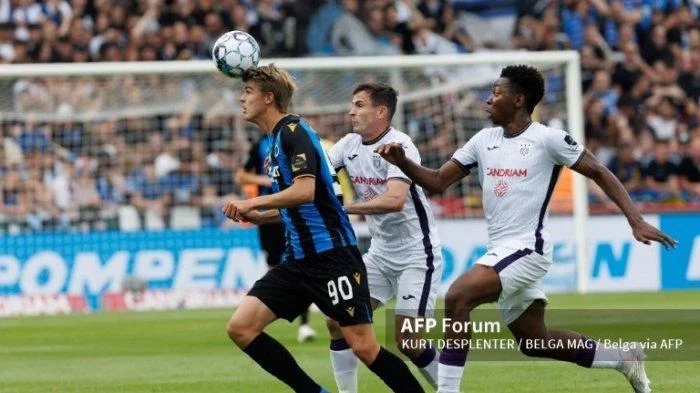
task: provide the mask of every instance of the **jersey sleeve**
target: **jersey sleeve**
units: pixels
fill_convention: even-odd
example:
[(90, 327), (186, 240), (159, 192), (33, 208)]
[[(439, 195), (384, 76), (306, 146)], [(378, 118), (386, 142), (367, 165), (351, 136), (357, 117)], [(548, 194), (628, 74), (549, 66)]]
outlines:
[(336, 171), (337, 171), (345, 166), (344, 159), (343, 159), (345, 147), (346, 145), (347, 137), (343, 137), (330, 148), (327, 153), (331, 164)]
[(545, 131), (544, 140), (546, 149), (555, 164), (564, 165), (571, 168), (580, 158), (584, 150), (583, 146), (575, 141), (571, 135), (562, 130), (549, 129)]
[[(401, 142), (404, 148), (406, 157), (412, 161), (420, 165), (421, 163), (421, 158), (419, 153), (416, 147), (411, 140)], [(396, 179), (402, 180), (411, 183), (411, 179), (399, 168), (392, 164), (388, 164), (387, 176), (387, 180)]]
[(248, 172), (257, 172), (258, 168), (262, 168), (261, 158), (259, 153), (260, 145), (260, 140), (252, 146), (248, 152), (248, 156), (244, 164), (244, 169)]
[(470, 173), (471, 168), (478, 166), (478, 151), (477, 147), (478, 141), (478, 133), (468, 141), (464, 146), (460, 148), (455, 152), (451, 158), (451, 161), (458, 165), (466, 174)]
[(296, 178), (300, 176), (316, 176), (316, 150), (309, 134), (298, 124), (294, 123), (284, 126), (281, 131), (281, 141), (284, 153), (287, 159), (292, 172), (292, 178)]

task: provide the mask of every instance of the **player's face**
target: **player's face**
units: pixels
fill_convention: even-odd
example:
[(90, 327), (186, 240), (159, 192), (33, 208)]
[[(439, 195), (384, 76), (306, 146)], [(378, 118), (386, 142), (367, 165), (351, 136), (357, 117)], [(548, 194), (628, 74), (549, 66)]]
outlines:
[(378, 123), (382, 122), (380, 106), (374, 106), (369, 95), (366, 91), (360, 91), (352, 97), (352, 107), (349, 113), (353, 131), (361, 135), (374, 129)]
[(246, 121), (254, 122), (255, 119), (263, 113), (266, 108), (265, 100), (265, 96), (259, 87), (255, 82), (250, 81), (245, 84), (243, 93), (240, 98), (243, 116)]
[(500, 78), (493, 84), (492, 91), (486, 103), (486, 111), (490, 120), (497, 125), (505, 125), (512, 119), (517, 109), (515, 103), (515, 95), (510, 87), (509, 81), (504, 78)]

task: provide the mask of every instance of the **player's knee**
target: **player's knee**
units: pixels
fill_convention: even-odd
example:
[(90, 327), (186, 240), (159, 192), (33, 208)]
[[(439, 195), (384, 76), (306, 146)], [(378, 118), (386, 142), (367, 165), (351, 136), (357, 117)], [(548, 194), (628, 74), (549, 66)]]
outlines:
[(408, 334), (400, 332), (397, 332), (395, 336), (395, 340), (397, 348), (406, 356), (412, 359), (416, 357), (419, 354), (423, 352), (423, 350), (419, 348), (419, 343), (421, 343), (421, 336), (414, 334)]
[(376, 356), (379, 351), (379, 345), (376, 341), (372, 340), (354, 340), (351, 344), (351, 349), (354, 355), (364, 363), (368, 365), (372, 363), (376, 357)]
[(445, 307), (449, 315), (454, 315), (457, 313), (468, 313), (477, 306), (469, 290), (465, 290), (452, 286), (451, 285), (445, 297)]
[(232, 318), (228, 323), (226, 328), (227, 334), (231, 340), (235, 343), (240, 347), (243, 347), (252, 341), (259, 332), (251, 324), (244, 321), (236, 318)]

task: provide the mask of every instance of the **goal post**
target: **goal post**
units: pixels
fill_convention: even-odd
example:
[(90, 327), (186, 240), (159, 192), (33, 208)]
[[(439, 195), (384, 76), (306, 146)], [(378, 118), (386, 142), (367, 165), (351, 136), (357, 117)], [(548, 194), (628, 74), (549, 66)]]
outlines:
[[(17, 123), (31, 122), (41, 135), (41, 125), (60, 130), (48, 130), (46, 138), (58, 156), (71, 158), (70, 170), (79, 172), (93, 160), (99, 172), (100, 157), (105, 156), (126, 171), (132, 171), (145, 160), (159, 154), (155, 145), (171, 150), (171, 161), (199, 158), (213, 165), (224, 159), (208, 153), (217, 149), (236, 156), (239, 165), (255, 134), (241, 119), (238, 99), (242, 84), (218, 74), (212, 60), (189, 61), (114, 63), (18, 64), (0, 65), (0, 122), (9, 136)], [(322, 57), (283, 59), (261, 59), (262, 64), (273, 63), (291, 72), (301, 85), (294, 102), (295, 112), (308, 117), (323, 136), (335, 139), (349, 130), (348, 109), (352, 90), (359, 82), (376, 81), (388, 82), (400, 92), (394, 124), (414, 138), (427, 166), (437, 167), (478, 130), (489, 125), (481, 106), (503, 65), (528, 64), (542, 69), (547, 82), (545, 98), (535, 111), (536, 118), (556, 122), (579, 141), (584, 142), (584, 134), (579, 56), (576, 51), (513, 52), (509, 51), (466, 54), (371, 57)], [(576, 251), (576, 291), (587, 292), (588, 253), (586, 234), (588, 212), (586, 184), (582, 175), (573, 176), (572, 206)], [(437, 212), (444, 217), (471, 217), (479, 215), (480, 201), (475, 176), (470, 178), (435, 204)], [(144, 218), (136, 227), (140, 229), (169, 227), (174, 215), (169, 214), (148, 224)], [(172, 171), (176, 164), (165, 159), (155, 171)], [(190, 158), (177, 156), (184, 148), (203, 150)], [(87, 229), (120, 229), (119, 224), (105, 223)], [(86, 229), (71, 224), (61, 228), (80, 231)], [(34, 228), (35, 222), (22, 224), (17, 228)], [(183, 204), (192, 207), (186, 195), (181, 195)], [(36, 143), (35, 139), (27, 138), (23, 143)], [(199, 200), (205, 200), (208, 195), (197, 195)], [(97, 221), (105, 212), (99, 211)]]

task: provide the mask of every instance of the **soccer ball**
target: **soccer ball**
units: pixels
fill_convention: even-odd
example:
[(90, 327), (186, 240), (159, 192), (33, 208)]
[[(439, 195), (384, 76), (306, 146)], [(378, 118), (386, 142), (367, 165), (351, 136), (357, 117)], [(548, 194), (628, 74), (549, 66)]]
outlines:
[(246, 32), (236, 30), (225, 33), (217, 39), (213, 47), (212, 56), (218, 70), (228, 77), (237, 78), (242, 77), (243, 73), (249, 69), (257, 66), (260, 59), (260, 49), (254, 38)]

